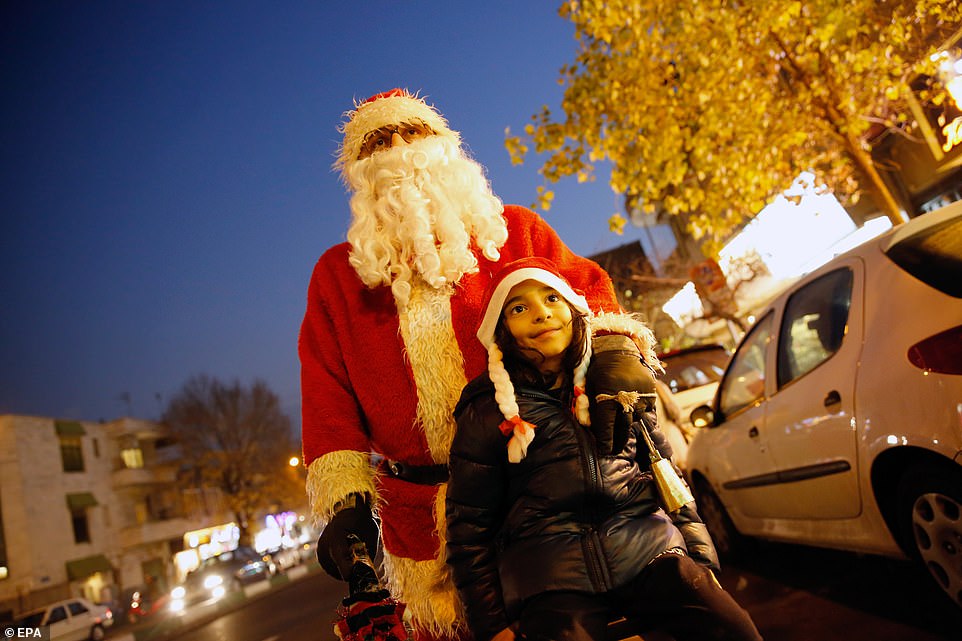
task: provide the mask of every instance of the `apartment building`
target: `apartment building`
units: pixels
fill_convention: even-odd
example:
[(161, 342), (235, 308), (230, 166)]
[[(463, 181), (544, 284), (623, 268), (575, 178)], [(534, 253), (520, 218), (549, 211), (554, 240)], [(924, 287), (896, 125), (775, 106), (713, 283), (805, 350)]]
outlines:
[(221, 497), (216, 491), (187, 490), (177, 487), (180, 455), (179, 446), (168, 439), (162, 426), (150, 421), (124, 417), (107, 423), (61, 420), (41, 417), (2, 415), (0, 419), (0, 617), (72, 595), (84, 596), (97, 603), (117, 598), (123, 588), (154, 582), (158, 588), (165, 589), (178, 578), (172, 559), (185, 548), (185, 535), (229, 522)]

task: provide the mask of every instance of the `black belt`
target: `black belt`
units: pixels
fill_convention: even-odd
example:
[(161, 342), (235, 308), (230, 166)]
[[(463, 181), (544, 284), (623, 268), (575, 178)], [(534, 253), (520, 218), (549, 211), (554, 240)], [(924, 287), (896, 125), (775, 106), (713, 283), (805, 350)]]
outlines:
[(422, 485), (438, 485), (447, 482), (449, 474), (447, 465), (440, 464), (432, 465), (414, 465), (392, 460), (385, 460), (382, 468), (388, 476), (409, 482)]

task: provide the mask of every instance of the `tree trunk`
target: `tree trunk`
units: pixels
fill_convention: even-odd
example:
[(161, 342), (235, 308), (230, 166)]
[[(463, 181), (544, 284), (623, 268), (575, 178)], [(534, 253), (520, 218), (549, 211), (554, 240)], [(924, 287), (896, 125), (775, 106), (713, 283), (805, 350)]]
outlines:
[(871, 192), (877, 197), (876, 202), (895, 227), (906, 221), (900, 206), (896, 201), (891, 191), (878, 172), (870, 155), (861, 147), (860, 142), (851, 135), (847, 133), (846, 138), (849, 149), (857, 165), (864, 175), (868, 177), (872, 187)]

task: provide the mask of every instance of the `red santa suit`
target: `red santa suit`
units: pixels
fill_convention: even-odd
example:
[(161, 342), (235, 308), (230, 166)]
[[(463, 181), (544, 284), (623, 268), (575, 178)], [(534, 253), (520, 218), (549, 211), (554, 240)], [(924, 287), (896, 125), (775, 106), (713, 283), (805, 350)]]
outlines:
[(538, 215), (522, 207), (508, 205), (503, 209), (509, 235), (497, 262), (486, 259), (475, 247), (479, 271), (464, 275), (458, 283), (438, 289), (416, 280), (407, 306), (399, 313), (389, 286), (366, 288), (348, 261), (350, 247), (346, 242), (333, 247), (320, 258), (313, 272), (299, 342), (302, 371), (302, 431), (304, 459), (308, 469), (308, 489), (315, 517), (322, 523), (330, 518), (338, 503), (355, 492), (369, 496), (381, 520), (385, 576), (396, 597), (407, 603), (420, 635), (455, 636), (459, 631), (461, 609), (444, 560), (444, 485), (424, 485), (393, 478), (372, 467), (370, 453), (415, 466), (446, 464), (456, 425), (451, 414), (464, 385), (487, 367), (487, 355), (476, 337), (484, 292), (493, 275), (506, 263), (527, 256), (542, 256), (554, 261), (573, 287), (583, 292), (593, 312), (619, 310), (609, 276), (596, 264), (572, 253)]

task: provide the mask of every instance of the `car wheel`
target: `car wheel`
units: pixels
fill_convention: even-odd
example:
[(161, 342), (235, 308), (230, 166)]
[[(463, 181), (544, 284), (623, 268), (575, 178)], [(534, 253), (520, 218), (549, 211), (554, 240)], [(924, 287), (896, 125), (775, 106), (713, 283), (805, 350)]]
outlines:
[(731, 557), (736, 555), (744, 548), (745, 540), (735, 527), (721, 501), (708, 482), (700, 479), (695, 485), (695, 490), (698, 511), (711, 535), (717, 552), (721, 557)]
[(90, 641), (102, 641), (105, 637), (105, 632), (103, 626), (99, 625), (94, 625), (91, 629), (89, 637)]
[(925, 567), (931, 577), (957, 606), (962, 607), (962, 475), (956, 471), (938, 467), (912, 468), (903, 476), (898, 492), (899, 522), (904, 541), (911, 544), (910, 554)]

